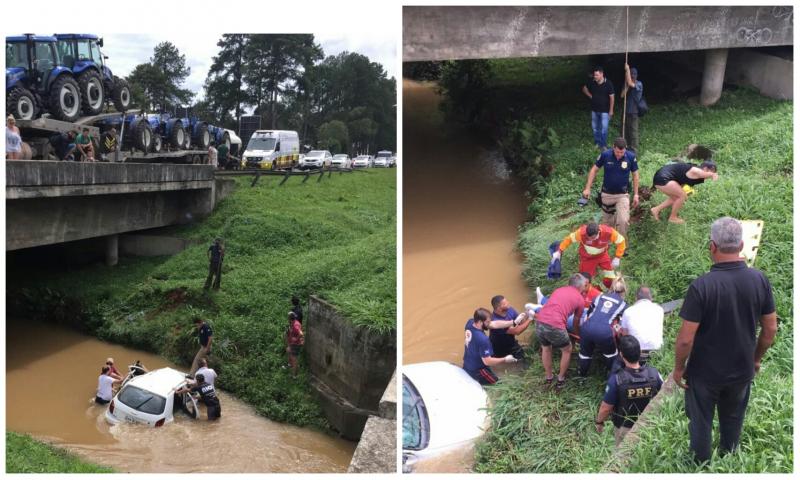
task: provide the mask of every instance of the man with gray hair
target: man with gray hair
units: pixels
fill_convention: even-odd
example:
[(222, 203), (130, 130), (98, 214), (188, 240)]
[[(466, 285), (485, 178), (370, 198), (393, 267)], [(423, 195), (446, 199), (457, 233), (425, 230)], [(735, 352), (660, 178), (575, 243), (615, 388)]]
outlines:
[(663, 344), (663, 328), (664, 312), (662, 307), (658, 304), (653, 302), (652, 290), (647, 285), (641, 285), (636, 292), (636, 302), (624, 311), (620, 325), (622, 335), (633, 335), (638, 341), (641, 348), (640, 362), (644, 363), (648, 359), (652, 351), (660, 349)]
[[(713, 263), (710, 272), (695, 279), (687, 291), (680, 313), (682, 324), (676, 340), (673, 378), (677, 385), (685, 390), (685, 408), (689, 421), (690, 446), (696, 461), (700, 463), (710, 460), (713, 418), (716, 409), (719, 416), (719, 453), (724, 454), (737, 449), (749, 398), (751, 382), (760, 369), (762, 357), (773, 342), (777, 329), (777, 318), (770, 282), (761, 271), (748, 267), (740, 253), (743, 248), (742, 227), (738, 220), (724, 216), (713, 223), (708, 247)], [(762, 328), (756, 339), (756, 332), (759, 322)]]
[[(542, 346), (542, 361), (545, 372), (545, 386), (551, 386), (554, 378), (552, 367), (552, 353), (553, 347), (561, 349), (561, 357), (558, 377), (555, 387), (559, 393), (565, 386), (565, 378), (569, 365), (572, 346), (567, 328), (567, 319), (572, 314), (575, 319), (580, 319), (583, 313), (584, 305), (583, 294), (589, 289), (589, 282), (583, 275), (576, 273), (569, 278), (569, 284), (554, 290), (546, 304), (535, 314), (536, 324), (536, 336)], [(573, 331), (579, 335), (579, 321), (573, 321)]]

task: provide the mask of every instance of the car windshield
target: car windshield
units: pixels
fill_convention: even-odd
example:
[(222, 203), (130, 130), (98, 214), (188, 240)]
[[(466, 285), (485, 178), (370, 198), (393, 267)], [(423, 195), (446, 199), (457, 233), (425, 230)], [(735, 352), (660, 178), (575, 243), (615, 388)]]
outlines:
[(376, 158), (389, 158), (391, 157), (391, 153), (378, 153)]
[(148, 414), (158, 415), (164, 413), (166, 404), (166, 398), (160, 396), (148, 391), (132, 385), (127, 385), (119, 394), (117, 398), (122, 403), (138, 411)]
[(428, 428), (428, 421), (426, 417), (427, 413), (422, 399), (407, 378), (403, 377), (403, 449), (419, 450), (425, 448), (429, 437), (427, 432)]
[(252, 137), (248, 143), (247, 150), (274, 150), (277, 139), (268, 137)]
[(307, 153), (305, 158), (309, 158), (313, 157), (315, 158), (324, 156), (324, 151), (312, 151), (308, 153)]
[(333, 157), (335, 159), (346, 159), (347, 157), (347, 156), (342, 154), (338, 154)]

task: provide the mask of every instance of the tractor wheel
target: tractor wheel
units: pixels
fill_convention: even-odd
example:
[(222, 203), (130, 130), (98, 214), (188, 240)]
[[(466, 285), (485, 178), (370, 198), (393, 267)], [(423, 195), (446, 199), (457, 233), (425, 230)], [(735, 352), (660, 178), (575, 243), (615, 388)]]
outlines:
[(144, 119), (136, 123), (134, 135), (134, 147), (139, 150), (145, 153), (149, 152), (151, 146), (153, 141), (153, 133), (151, 127)]
[(7, 95), (7, 102), (6, 102), (8, 113), (14, 116), (18, 120), (32, 120), (36, 117), (37, 111), (35, 99), (32, 93), (27, 89), (20, 87), (13, 87)]
[(130, 108), (131, 100), (131, 96), (129, 84), (126, 80), (114, 77), (114, 85), (112, 93), (112, 100), (116, 110), (122, 112)]
[(210, 142), (210, 136), (207, 125), (201, 125), (198, 130), (197, 134), (193, 140), (194, 145), (199, 149), (206, 150), (208, 149)]
[(171, 145), (180, 150), (185, 148), (187, 135), (185, 131), (181, 122), (176, 122), (173, 126), (169, 141)]
[(153, 147), (152, 149), (154, 153), (160, 153), (162, 150), (163, 146), (163, 142), (162, 138), (158, 133), (154, 133), (152, 145)]
[(57, 78), (57, 79), (51, 87), (49, 97), (49, 109), (51, 114), (57, 119), (72, 122), (79, 118), (81, 111), (81, 97), (80, 88), (77, 82), (70, 76), (64, 74)]
[(78, 81), (81, 90), (82, 106), (83, 113), (88, 116), (96, 115), (102, 112), (105, 101), (105, 95), (101, 78), (97, 71), (93, 70), (87, 70), (78, 77)]

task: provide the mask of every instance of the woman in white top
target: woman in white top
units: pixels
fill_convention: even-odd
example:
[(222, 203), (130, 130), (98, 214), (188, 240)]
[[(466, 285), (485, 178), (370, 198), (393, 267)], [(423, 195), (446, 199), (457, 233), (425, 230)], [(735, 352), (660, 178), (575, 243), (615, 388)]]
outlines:
[(95, 400), (96, 404), (106, 404), (110, 402), (113, 397), (113, 384), (116, 382), (114, 378), (109, 375), (110, 369), (108, 366), (103, 366), (101, 374), (98, 378), (98, 385)]
[(13, 160), (21, 158), (22, 142), (19, 130), (12, 114), (7, 117), (6, 138), (6, 155), (7, 159)]

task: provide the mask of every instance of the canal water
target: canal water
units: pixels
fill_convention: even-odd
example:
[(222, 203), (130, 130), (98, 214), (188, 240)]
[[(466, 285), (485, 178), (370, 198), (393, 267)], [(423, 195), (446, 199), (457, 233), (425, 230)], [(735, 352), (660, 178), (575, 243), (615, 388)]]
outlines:
[(501, 293), (520, 311), (531, 295), (521, 276), (522, 257), (515, 249), (519, 225), (525, 221), (526, 204), (522, 188), (515, 184), (500, 153), (492, 149), (490, 139), (474, 132), (459, 132), (446, 126), (439, 109), (440, 97), (434, 84), (403, 80), (403, 144), (404, 150), (403, 209), (403, 360), (405, 364), (441, 360), (461, 365), (464, 347), (464, 324), (478, 306), (491, 309), (490, 298)]
[(224, 392), (219, 392), (223, 415), (219, 422), (208, 422), (202, 409), (200, 421), (175, 413), (175, 422), (160, 428), (148, 428), (140, 425), (122, 424), (111, 427), (104, 419), (105, 407), (93, 403), (99, 372), (107, 357), (114, 357), (118, 370), (127, 371), (127, 365), (139, 360), (149, 369), (168, 367), (185, 370), (156, 355), (104, 342), (58, 326), (17, 319), (7, 319), (6, 428), (52, 442), (78, 454), (91, 462), (110, 466), (122, 472), (249, 472), (346, 472), (356, 444), (314, 431), (271, 421), (257, 414), (254, 409)]

